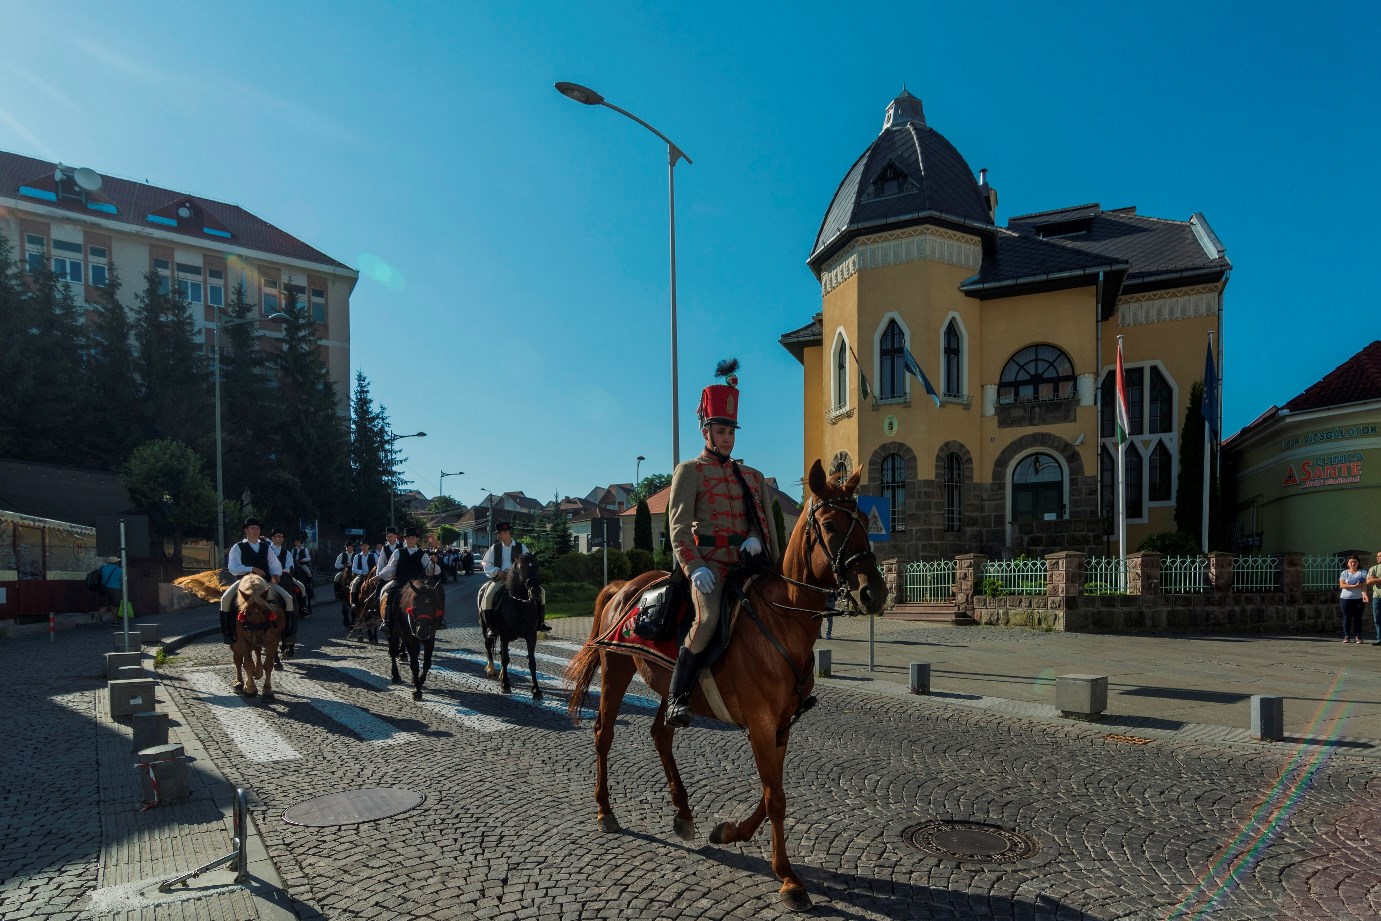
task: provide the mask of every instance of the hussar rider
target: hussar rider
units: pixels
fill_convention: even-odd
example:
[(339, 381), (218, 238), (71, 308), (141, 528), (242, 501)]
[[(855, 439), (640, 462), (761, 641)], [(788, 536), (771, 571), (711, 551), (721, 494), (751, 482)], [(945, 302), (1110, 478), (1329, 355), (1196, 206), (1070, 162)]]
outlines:
[(743, 557), (766, 553), (769, 561), (778, 557), (774, 533), (766, 525), (764, 476), (757, 470), (737, 463), (731, 456), (735, 444), (739, 403), (736, 358), (720, 362), (715, 373), (726, 382), (705, 387), (697, 411), (706, 446), (697, 457), (679, 464), (673, 473), (669, 503), (670, 538), (676, 562), (692, 582), (695, 622), (679, 653), (671, 678), (665, 722), (674, 729), (689, 726), (693, 715), (691, 703), (693, 688), (719, 620), (725, 576)]
[(235, 640), (234, 616), (232, 612), (236, 590), (240, 579), (248, 574), (256, 574), (270, 581), (270, 588), (279, 595), (286, 612), (293, 612), (293, 600), (290, 593), (278, 584), (283, 572), (281, 564), (276, 554), (272, 552), (270, 543), (261, 539), (261, 521), (252, 517), (245, 520), (243, 526), (244, 538), (231, 547), (227, 559), (227, 568), (233, 579), (232, 584), (225, 591), (220, 602), (222, 635), (227, 643), (233, 644)]
[(407, 527), (404, 532), (404, 545), (397, 548), (380, 569), (378, 578), (381, 583), (388, 579), (381, 593), (381, 611), (390, 611), (396, 600), (396, 591), (411, 580), (439, 574), (439, 569), (427, 550), (418, 546), (418, 530), (414, 527)]
[[(510, 522), (500, 520), (496, 527), (496, 540), (485, 553), (481, 564), (487, 580), (481, 588), (478, 597), (479, 610), (486, 613), (496, 610), (502, 601), (503, 579), (508, 571), (526, 550), (523, 544), (514, 541)], [(536, 629), (540, 631), (551, 631), (544, 618)]]

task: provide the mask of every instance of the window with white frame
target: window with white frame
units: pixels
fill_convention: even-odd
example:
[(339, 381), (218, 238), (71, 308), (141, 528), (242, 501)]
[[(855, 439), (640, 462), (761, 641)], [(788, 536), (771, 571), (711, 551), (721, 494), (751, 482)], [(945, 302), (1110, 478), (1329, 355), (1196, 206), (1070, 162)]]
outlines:
[(842, 334), (836, 337), (834, 364), (833, 389), (833, 406), (835, 410), (843, 409), (848, 403), (848, 346)]
[(903, 399), (906, 395), (904, 354), (906, 347), (906, 336), (898, 322), (892, 318), (885, 328), (879, 343), (878, 399), (883, 400)]
[(202, 266), (190, 264), (176, 263), (178, 287), (182, 298), (190, 304), (199, 305), (204, 302), (204, 286)]
[(52, 265), (54, 274), (61, 279), (76, 284), (85, 284), (85, 265), (83, 257), (83, 244), (54, 238), (52, 242), (53, 254)]
[(107, 247), (95, 246), (88, 246), (87, 250), (89, 273), (89, 283), (94, 286), (103, 287), (108, 284), (108, 274), (109, 256)]
[(265, 278), (261, 282), (261, 299), (263, 314), (267, 316), (279, 312), (279, 283), (277, 279)]
[(1076, 380), (1073, 366), (1068, 356), (1059, 347), (1042, 344), (1029, 346), (1020, 350), (1008, 360), (1001, 374), (998, 392), (999, 403), (1006, 404), (1073, 399)]
[[(1176, 387), (1158, 363), (1123, 365), (1127, 397), (1129, 434), (1135, 441), (1127, 447), (1126, 468), (1127, 486), (1126, 513), (1129, 520), (1146, 520), (1148, 507), (1155, 504), (1168, 505), (1174, 502), (1174, 483), (1178, 454)], [(1110, 369), (1105, 373), (1100, 386), (1101, 412), (1100, 436), (1103, 448), (1102, 469), (1102, 505), (1107, 515), (1113, 514), (1112, 498), (1117, 447), (1115, 429), (1117, 400), (1115, 371)]]
[(319, 324), (326, 324), (326, 289), (314, 287), (310, 289), (310, 300), (311, 314), (313, 322)]
[(28, 273), (35, 274), (44, 271), (47, 267), (47, 239), (41, 234), (25, 233), (25, 263)]
[(942, 391), (945, 396), (960, 397), (964, 396), (964, 387), (962, 377), (962, 337), (957, 319), (951, 319), (945, 328), (943, 335), (943, 382)]
[(165, 295), (169, 293), (171, 289), (171, 264), (170, 260), (156, 258), (152, 260), (152, 265), (153, 271), (158, 275), (158, 292)]
[(224, 306), (224, 292), (225, 288), (224, 271), (220, 269), (210, 268), (207, 272), (207, 304), (218, 308)]

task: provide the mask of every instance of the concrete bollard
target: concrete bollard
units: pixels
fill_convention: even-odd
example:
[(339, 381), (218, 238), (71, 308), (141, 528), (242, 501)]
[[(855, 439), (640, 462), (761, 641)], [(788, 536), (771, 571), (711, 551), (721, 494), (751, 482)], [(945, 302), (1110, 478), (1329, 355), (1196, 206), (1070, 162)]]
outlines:
[(1279, 696), (1253, 695), (1250, 702), (1251, 710), (1251, 734), (1253, 738), (1264, 741), (1281, 741), (1284, 737), (1283, 714), (1283, 698)]
[(137, 631), (141, 643), (147, 645), (157, 644), (160, 640), (159, 626), (157, 623), (144, 622), (131, 624), (131, 636)]
[(117, 668), (117, 673), (114, 680), (123, 680), (140, 679), (149, 677), (142, 665), (128, 665)]
[(120, 679), (109, 681), (108, 690), (111, 718), (130, 716), (136, 713), (153, 711), (155, 709), (154, 680), (146, 678), (138, 679)]
[(141, 643), (139, 633), (131, 627), (129, 634), (129, 645), (127, 650), (125, 643), (125, 634), (123, 630), (114, 631), (113, 649), (117, 651), (128, 651), (139, 652)]
[(1097, 720), (1107, 708), (1107, 676), (1071, 674), (1056, 677), (1056, 705), (1062, 716), (1068, 718), (1091, 721)]
[(153, 711), (134, 714), (131, 719), (133, 730), (132, 751), (137, 752), (168, 744), (169, 717), (167, 713)]
[(830, 677), (832, 669), (832, 654), (830, 649), (820, 649), (816, 650), (817, 666), (817, 676), (822, 677)]
[(132, 651), (128, 652), (119, 651), (104, 653), (106, 665), (105, 672), (107, 680), (116, 679), (118, 669), (123, 667), (140, 665), (142, 660), (142, 653), (138, 651)]
[(930, 693), (930, 663), (910, 663), (910, 669), (909, 686), (911, 693), (925, 695)]
[(158, 804), (190, 796), (190, 788), (182, 745), (174, 743), (155, 746), (141, 750), (138, 754), (139, 763), (135, 768), (139, 770), (144, 802)]

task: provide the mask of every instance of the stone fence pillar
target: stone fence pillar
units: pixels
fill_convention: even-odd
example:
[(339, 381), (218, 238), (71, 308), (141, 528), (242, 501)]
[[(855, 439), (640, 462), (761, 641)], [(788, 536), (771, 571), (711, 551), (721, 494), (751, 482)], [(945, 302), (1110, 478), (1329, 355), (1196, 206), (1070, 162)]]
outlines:
[(1208, 579), (1210, 590), (1214, 593), (1231, 593), (1233, 586), (1233, 554), (1220, 551), (1215, 551), (1207, 554), (1208, 562)]
[(983, 569), (988, 559), (984, 553), (968, 553), (956, 556), (955, 595), (956, 604), (965, 612), (972, 614), (974, 597), (981, 592)]
[(889, 609), (899, 602), (903, 600), (902, 587), (899, 583), (899, 576), (900, 570), (899, 561), (895, 558), (883, 560), (879, 563), (879, 569), (883, 577), (887, 590), (887, 599), (885, 608)]
[(1128, 580), (1127, 591), (1128, 595), (1160, 595), (1162, 554), (1152, 551), (1141, 551), (1127, 555), (1127, 576)]
[(1086, 554), (1078, 551), (1061, 551), (1046, 555), (1047, 573), (1047, 596), (1054, 598), (1071, 598), (1080, 596), (1085, 580)]
[(1288, 551), (1277, 554), (1280, 561), (1281, 571), (1281, 591), (1287, 593), (1298, 593), (1302, 591), (1303, 581), (1303, 561), (1304, 553)]

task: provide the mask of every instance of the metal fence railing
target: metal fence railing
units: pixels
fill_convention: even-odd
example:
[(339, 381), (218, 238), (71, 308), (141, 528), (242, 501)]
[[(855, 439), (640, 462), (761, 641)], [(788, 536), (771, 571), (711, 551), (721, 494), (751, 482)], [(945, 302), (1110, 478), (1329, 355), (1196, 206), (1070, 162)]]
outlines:
[(1083, 593), (1090, 595), (1126, 594), (1128, 590), (1127, 564), (1124, 559), (1117, 557), (1095, 557), (1087, 557)]
[(904, 570), (904, 595), (906, 603), (937, 603), (952, 600), (957, 565), (955, 560), (942, 560), (933, 561), (921, 561), (909, 563)]
[(1303, 557), (1301, 586), (1302, 590), (1309, 591), (1327, 590), (1337, 588), (1341, 571), (1346, 568), (1341, 558), (1333, 554), (1312, 554)]
[(1238, 555), (1233, 558), (1233, 590), (1240, 592), (1267, 592), (1280, 590), (1280, 560), (1272, 555)]
[(983, 590), (987, 593), (989, 584), (994, 584), (1001, 594), (1042, 594), (1046, 593), (1047, 569), (1045, 560), (1018, 559), (1010, 560), (988, 561), (983, 568)]
[(1164, 594), (1185, 594), (1208, 592), (1208, 557), (1201, 555), (1188, 555), (1186, 556), (1167, 556), (1162, 559), (1160, 592)]

